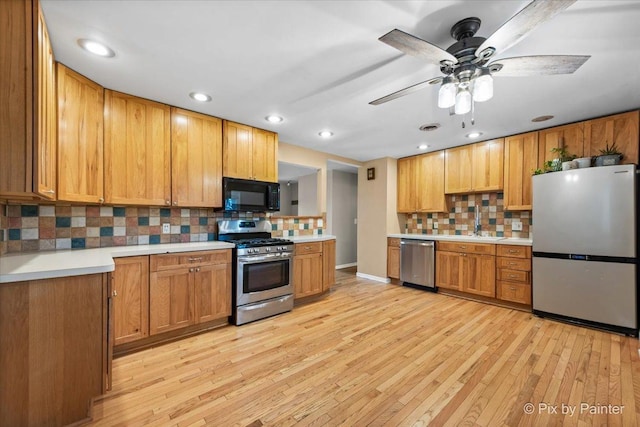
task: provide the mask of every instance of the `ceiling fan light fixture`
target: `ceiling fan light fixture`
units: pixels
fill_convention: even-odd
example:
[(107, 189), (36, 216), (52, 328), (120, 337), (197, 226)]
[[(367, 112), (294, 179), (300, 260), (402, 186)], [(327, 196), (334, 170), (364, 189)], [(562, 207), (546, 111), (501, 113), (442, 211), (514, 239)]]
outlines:
[(438, 93), (438, 108), (448, 108), (452, 107), (455, 103), (456, 95), (456, 90), (455, 79), (451, 76), (445, 77), (441, 86)]
[(454, 111), (456, 115), (462, 115), (467, 113), (471, 111), (472, 98), (471, 94), (467, 88), (459, 88), (455, 98), (455, 106)]
[(476, 102), (483, 102), (488, 100), (493, 97), (493, 79), (490, 72), (487, 68), (480, 68), (480, 75), (474, 79), (473, 94), (473, 100)]

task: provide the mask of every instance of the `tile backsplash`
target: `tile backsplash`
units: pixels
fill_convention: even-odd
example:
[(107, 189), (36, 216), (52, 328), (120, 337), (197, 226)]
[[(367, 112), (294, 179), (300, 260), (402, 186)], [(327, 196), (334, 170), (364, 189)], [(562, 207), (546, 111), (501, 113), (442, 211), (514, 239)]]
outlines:
[[(0, 205), (0, 256), (9, 253), (59, 249), (75, 249), (147, 244), (211, 241), (216, 238), (216, 220), (228, 218), (264, 218), (266, 214), (216, 212), (212, 209), (187, 208), (131, 207), (49, 205)], [(324, 217), (281, 218), (273, 217), (272, 221), (272, 236), (280, 237), (323, 234)], [(166, 223), (170, 225), (170, 233), (163, 235), (161, 226)]]
[[(510, 237), (531, 238), (533, 234), (531, 215), (531, 211), (504, 211), (503, 193), (485, 193), (481, 194), (461, 195), (448, 196), (449, 213), (420, 213), (408, 214), (404, 228), (404, 233), (418, 234), (468, 235), (473, 233), (475, 218), (474, 209), (477, 204), (480, 208), (480, 215), (481, 233), (486, 233), (490, 236), (499, 237)], [(513, 231), (513, 222), (520, 222), (522, 226), (522, 231)]]

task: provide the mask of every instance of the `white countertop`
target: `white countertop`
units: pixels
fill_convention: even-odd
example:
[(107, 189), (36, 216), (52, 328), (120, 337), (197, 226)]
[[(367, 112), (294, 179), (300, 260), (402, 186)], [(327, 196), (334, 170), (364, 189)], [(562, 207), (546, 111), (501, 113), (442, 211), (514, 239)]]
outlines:
[(307, 243), (321, 241), (331, 240), (335, 240), (337, 238), (333, 235), (310, 235), (306, 236), (288, 236), (281, 238), (289, 240), (295, 243)]
[(195, 251), (223, 249), (232, 249), (234, 244), (216, 241), (202, 242), (146, 245), (122, 246), (90, 249), (64, 250), (9, 254), (0, 257), (0, 283), (4, 283), (101, 273), (114, 271), (115, 266), (113, 258), (130, 256)]
[(411, 234), (389, 234), (388, 237), (397, 238), (402, 238), (419, 240), (442, 241), (454, 241), (470, 243), (476, 242), (479, 243), (487, 243), (511, 245), (532, 246), (532, 239), (519, 238), (491, 237), (455, 235)]

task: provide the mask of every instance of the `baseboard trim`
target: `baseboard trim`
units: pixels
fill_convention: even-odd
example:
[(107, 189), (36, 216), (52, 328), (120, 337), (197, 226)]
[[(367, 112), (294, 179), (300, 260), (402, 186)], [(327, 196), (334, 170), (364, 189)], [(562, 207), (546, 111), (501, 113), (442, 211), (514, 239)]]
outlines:
[(375, 281), (385, 283), (390, 283), (390, 279), (386, 277), (381, 277), (367, 274), (359, 272), (357, 272), (356, 275), (358, 277)]
[(342, 264), (340, 265), (336, 265), (336, 270), (346, 268), (357, 266), (357, 262), (353, 262), (353, 263)]

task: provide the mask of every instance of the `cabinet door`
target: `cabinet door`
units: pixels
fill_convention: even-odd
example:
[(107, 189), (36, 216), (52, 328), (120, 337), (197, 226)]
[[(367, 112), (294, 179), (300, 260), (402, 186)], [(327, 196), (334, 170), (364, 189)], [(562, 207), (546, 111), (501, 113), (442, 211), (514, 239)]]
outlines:
[(169, 106), (116, 92), (105, 90), (104, 142), (105, 150), (105, 198), (108, 203), (151, 205), (169, 205), (171, 193), (170, 156), (170, 111)]
[(135, 257), (115, 258), (115, 270), (112, 274), (112, 298), (114, 321), (114, 332), (115, 346), (149, 336), (149, 256), (137, 256)]
[(321, 293), (323, 289), (322, 273), (323, 265), (321, 253), (313, 253), (311, 254), (295, 256), (293, 263), (294, 273), (293, 277), (294, 283), (294, 299)]
[(600, 155), (600, 150), (608, 146), (616, 145), (619, 151), (623, 154), (622, 163), (638, 163), (639, 127), (639, 112), (637, 111), (614, 115), (584, 122), (584, 129), (585, 141), (584, 143), (586, 156), (596, 156)]
[(201, 207), (222, 207), (222, 123), (220, 119), (172, 107), (171, 114), (172, 119), (171, 136), (172, 155), (171, 160), (171, 172), (172, 204), (176, 206)]
[(195, 289), (195, 323), (201, 323), (229, 316), (231, 313), (231, 264), (215, 264), (198, 267), (193, 274)]
[(416, 162), (416, 175), (417, 177), (415, 186), (416, 190), (416, 207), (418, 212), (446, 212), (446, 206), (444, 180), (445, 172), (444, 151), (439, 151), (418, 156)]
[(251, 127), (227, 121), (223, 122), (223, 176), (228, 177), (247, 179), (253, 179), (252, 163), (253, 149), (252, 139), (253, 137), (253, 130)]
[(36, 80), (34, 86), (36, 107), (34, 117), (35, 133), (34, 156), (36, 156), (35, 167), (35, 192), (46, 199), (56, 200), (56, 168), (57, 124), (56, 115), (57, 109), (55, 63), (49, 36), (40, 5), (37, 2), (37, 11), (34, 11), (36, 21), (35, 24), (37, 41), (35, 45), (35, 76)]
[(489, 297), (495, 297), (495, 257), (490, 255), (467, 254), (463, 254), (462, 259), (462, 274), (461, 276), (462, 290), (466, 292)]
[(277, 162), (278, 152), (278, 136), (276, 133), (254, 128), (252, 135), (252, 171), (253, 179), (260, 181), (277, 182), (278, 178)]
[(446, 288), (458, 290), (461, 290), (460, 281), (460, 259), (461, 257), (459, 253), (445, 252), (436, 250), (436, 286)]
[(103, 124), (104, 88), (61, 64), (57, 65), (58, 109), (58, 200), (64, 201), (98, 203), (104, 202), (103, 143)]
[(416, 157), (408, 157), (406, 158), (398, 159), (397, 164), (397, 212), (406, 213), (411, 213), (416, 211), (416, 173), (415, 169), (416, 161)]
[(463, 193), (472, 191), (472, 170), (473, 146), (469, 145), (445, 150), (445, 193), (449, 194), (454, 193)]
[(387, 246), (387, 274), (389, 278), (399, 279), (400, 269), (400, 248), (391, 246)]
[(336, 240), (328, 240), (323, 242), (322, 246), (323, 272), (323, 285), (322, 290), (325, 291), (329, 290), (333, 284), (335, 284), (336, 255)]
[(194, 323), (194, 291), (192, 271), (195, 267), (186, 267), (176, 269), (150, 273), (150, 335), (166, 332), (188, 326)]
[(583, 122), (569, 125), (560, 126), (539, 131), (539, 165), (543, 165), (545, 161), (556, 159), (557, 155), (551, 152), (552, 148), (564, 147), (567, 151), (569, 155), (575, 155), (578, 157), (583, 157), (584, 149), (584, 145)]
[(472, 191), (495, 191), (503, 189), (503, 155), (504, 139), (500, 139), (492, 140), (473, 144), (472, 175)]
[(533, 171), (538, 168), (538, 132), (532, 132), (505, 138), (504, 167), (504, 206), (506, 210), (532, 210), (532, 179)]

